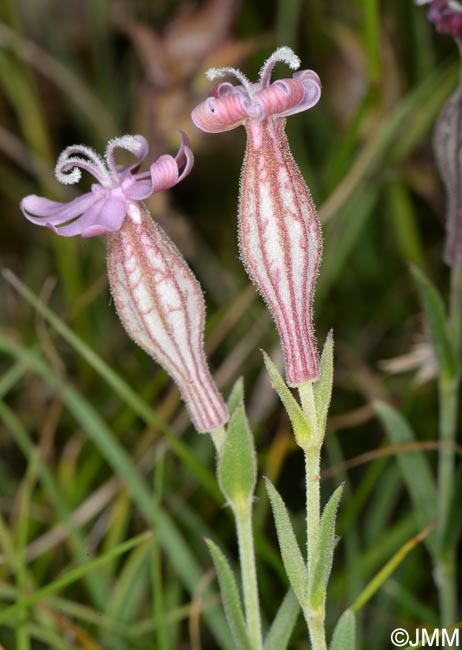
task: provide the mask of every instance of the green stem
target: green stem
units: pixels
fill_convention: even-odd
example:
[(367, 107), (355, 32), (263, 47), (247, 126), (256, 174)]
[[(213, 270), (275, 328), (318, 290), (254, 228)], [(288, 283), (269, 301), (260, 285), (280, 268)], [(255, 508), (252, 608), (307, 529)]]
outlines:
[(457, 593), (455, 581), (455, 554), (454, 549), (445, 549), (445, 536), (449, 522), (452, 496), (454, 491), (455, 467), (455, 450), (458, 409), (458, 399), (460, 383), (460, 362), (462, 350), (462, 265), (451, 268), (451, 282), (449, 312), (449, 334), (453, 349), (456, 366), (455, 376), (448, 378), (440, 375), (439, 382), (439, 398), (440, 402), (439, 431), (441, 445), (438, 460), (438, 510), (437, 541), (438, 555), (436, 565), (436, 579), (438, 588), (442, 625), (450, 625), (457, 620)]
[(320, 482), (319, 478), (320, 470), (320, 449), (317, 447), (311, 447), (304, 450), (305, 456), (306, 484), (306, 501), (307, 549), (308, 583), (309, 591), (311, 588), (311, 584), (318, 545), (320, 517)]
[(236, 521), (240, 560), (241, 573), (243, 589), (245, 615), (248, 631), (254, 650), (259, 650), (263, 649), (262, 638), (260, 611), (258, 592), (254, 545), (252, 523), (252, 500), (248, 499), (235, 507), (234, 510)]
[(308, 592), (308, 600), (307, 605), (304, 609), (304, 615), (307, 623), (310, 636), (312, 650), (327, 650), (325, 631), (325, 593), (322, 599), (322, 605), (314, 608), (310, 602), (311, 586), (318, 549), (321, 510), (320, 501), (320, 460), (323, 437), (322, 433), (318, 429), (316, 410), (312, 382), (306, 382), (299, 386), (299, 393), (302, 406), (305, 415), (311, 422), (314, 435), (304, 448), (306, 479), (306, 506), (307, 544)]

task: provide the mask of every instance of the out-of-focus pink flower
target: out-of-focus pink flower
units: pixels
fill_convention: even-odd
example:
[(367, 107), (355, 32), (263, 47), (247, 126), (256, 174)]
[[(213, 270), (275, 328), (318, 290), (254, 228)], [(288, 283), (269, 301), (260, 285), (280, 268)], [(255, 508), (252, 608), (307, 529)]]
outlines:
[(429, 7), (427, 15), (429, 20), (434, 24), (439, 33), (446, 34), (456, 37), (462, 37), (462, 4), (457, 0), (416, 0), (416, 4), (421, 5), (428, 4)]
[[(148, 152), (147, 141), (141, 136), (125, 136), (111, 141), (107, 146), (105, 162), (89, 148), (81, 146), (69, 147), (59, 157), (55, 174), (62, 183), (79, 182), (82, 169), (90, 172), (98, 181), (89, 192), (68, 203), (59, 203), (34, 195), (22, 199), (21, 208), (26, 217), (35, 224), (48, 227), (58, 234), (67, 237), (78, 235), (86, 237), (108, 234), (108, 276), (117, 312), (129, 336), (161, 365), (178, 385), (197, 431), (210, 431), (227, 421), (228, 412), (208, 370), (203, 347), (205, 308), (201, 287), (177, 249), (160, 227), (154, 223), (141, 201), (155, 192), (172, 187), (189, 173), (193, 165), (193, 156), (186, 136), (182, 133), (182, 142), (176, 158), (164, 154), (152, 164), (148, 172), (137, 171)], [(115, 164), (114, 151), (118, 148), (126, 149), (137, 157), (137, 162), (125, 169)]]
[(270, 82), (274, 65), (281, 60), (296, 70), (300, 64), (298, 57), (286, 46), (275, 51), (264, 64), (257, 83), (252, 83), (239, 71), (232, 68), (211, 69), (208, 73), (210, 80), (230, 74), (239, 80), (240, 86), (225, 82), (213, 87), (208, 98), (191, 112), (193, 121), (203, 131), (214, 133), (229, 130), (243, 124), (247, 132), (247, 148), (242, 170), (239, 207), (239, 234), (241, 255), (248, 273), (268, 305), (280, 333), (285, 357), (287, 382), (294, 386), (316, 378), (319, 372), (318, 353), (312, 325), (312, 302), (322, 247), (322, 240), (319, 223), (310, 193), (298, 168), (292, 157), (284, 130), (286, 117), (311, 108), (320, 99), (321, 87), (319, 78), (315, 72), (308, 70), (295, 73), (292, 78)]
[(434, 138), (434, 149), (439, 171), (445, 185), (447, 205), (446, 216), (446, 239), (444, 255), (445, 262), (450, 266), (462, 265), (462, 94), (459, 88), (449, 99), (438, 118), (435, 129)]

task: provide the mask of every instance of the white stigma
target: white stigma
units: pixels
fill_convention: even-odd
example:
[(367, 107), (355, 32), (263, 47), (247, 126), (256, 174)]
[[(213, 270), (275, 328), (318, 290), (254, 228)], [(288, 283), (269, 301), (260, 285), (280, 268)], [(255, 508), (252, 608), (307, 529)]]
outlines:
[(272, 71), (276, 63), (281, 62), (285, 63), (293, 70), (297, 70), (300, 66), (300, 58), (295, 54), (291, 48), (285, 46), (277, 49), (273, 53), (265, 62), (262, 68), (261, 68), (259, 77), (261, 86), (263, 88), (267, 87), (269, 84)]

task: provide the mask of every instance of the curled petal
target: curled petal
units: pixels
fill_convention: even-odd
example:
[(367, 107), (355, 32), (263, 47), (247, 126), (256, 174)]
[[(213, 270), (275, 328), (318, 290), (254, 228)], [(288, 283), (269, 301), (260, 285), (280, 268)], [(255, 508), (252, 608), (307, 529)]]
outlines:
[(153, 190), (155, 192), (161, 191), (172, 187), (177, 184), (179, 177), (178, 165), (174, 157), (167, 155), (163, 155), (158, 158), (155, 163), (152, 164), (150, 170), (152, 180)]
[(262, 103), (264, 115), (268, 117), (272, 115), (282, 116), (291, 112), (294, 108), (302, 102), (305, 93), (303, 85), (298, 81), (291, 79), (281, 80), (275, 82), (263, 90), (258, 95), (258, 100)]
[(221, 82), (223, 83), (217, 84), (210, 89), (209, 94), (210, 97), (221, 98), (234, 93), (238, 92), (238, 87), (237, 87), (229, 82)]
[(59, 225), (79, 217), (89, 209), (97, 200), (94, 193), (90, 192), (83, 195), (67, 203), (58, 202), (34, 195), (30, 195), (24, 198), (20, 204), (20, 208), (26, 218), (33, 223), (40, 226), (55, 225)]
[(183, 168), (178, 178), (178, 182), (184, 179), (191, 171), (194, 164), (194, 158), (193, 153), (190, 147), (190, 142), (188, 137), (183, 131), (179, 131), (181, 138), (181, 143), (175, 158), (179, 171), (182, 167)]
[(175, 157), (168, 155), (160, 156), (151, 166), (149, 172), (144, 172), (133, 175), (128, 174), (126, 178), (128, 182), (126, 187), (124, 187), (126, 180), (122, 185), (125, 196), (133, 200), (143, 200), (153, 193), (171, 188), (188, 175), (193, 167), (194, 159), (186, 134), (180, 131), (181, 139), (181, 143), (178, 151)]
[[(320, 98), (321, 94), (321, 83), (319, 77), (314, 71), (308, 70), (304, 70), (294, 74), (291, 82), (298, 84), (300, 84), (303, 89), (303, 94), (300, 101), (279, 114), (279, 117), (286, 117), (309, 109), (316, 105)], [(276, 81), (273, 85), (280, 83)], [(293, 96), (297, 96), (295, 92)]]
[(197, 127), (206, 132), (213, 133), (228, 131), (233, 129), (243, 123), (248, 116), (248, 103), (245, 102), (245, 94), (238, 92), (231, 92), (222, 97), (210, 97), (196, 107), (192, 112), (191, 117), (193, 122)]

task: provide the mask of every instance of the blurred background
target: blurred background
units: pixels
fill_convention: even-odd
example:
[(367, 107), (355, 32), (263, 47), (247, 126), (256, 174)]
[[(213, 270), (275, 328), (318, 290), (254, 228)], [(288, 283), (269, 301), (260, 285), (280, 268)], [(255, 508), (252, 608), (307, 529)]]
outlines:
[[(106, 556), (105, 564), (30, 608), (20, 627), (14, 617), (0, 626), (0, 643), (4, 648), (127, 649), (222, 647), (216, 632), (220, 623), (214, 576), (202, 537), (211, 536), (234, 560), (237, 554), (232, 521), (215, 484), (213, 450), (209, 438), (194, 433), (168, 376), (127, 338), (115, 315), (106, 282), (104, 238), (64, 240), (27, 222), (17, 207), (22, 196), (32, 193), (69, 201), (75, 189), (59, 186), (52, 175), (57, 156), (66, 145), (84, 143), (103, 153), (108, 138), (137, 132), (149, 138), (152, 158), (177, 151), (180, 128), (189, 134), (196, 161), (192, 174), (178, 186), (147, 201), (153, 215), (180, 248), (203, 286), (208, 309), (207, 348), (216, 380), (226, 396), (239, 376), (244, 375), (248, 413), (256, 435), (260, 475), (268, 475), (284, 494), (297, 526), (303, 529), (303, 461), (294, 444), (288, 422), (262, 369), (261, 347), (283, 367), (275, 327), (240, 265), (236, 234), (236, 206), (245, 139), (244, 129), (217, 135), (202, 134), (191, 123), (190, 112), (207, 94), (210, 84), (203, 73), (210, 67), (235, 65), (253, 79), (274, 47), (288, 44), (323, 81), (322, 99), (314, 109), (290, 118), (287, 130), (294, 154), (316, 202), (324, 232), (324, 255), (315, 303), (315, 322), (320, 347), (330, 327), (334, 329), (336, 348), (335, 386), (323, 463), (323, 495), (344, 480), (347, 486), (338, 524), (339, 541), (329, 593), (328, 628), (378, 570), (419, 529), (394, 454), (381, 452), (389, 442), (370, 404), (376, 397), (392, 403), (410, 420), (421, 443), (437, 440), (435, 368), (409, 264), (420, 266), (446, 296), (449, 273), (443, 262), (445, 196), (434, 163), (431, 142), (433, 122), (458, 81), (457, 51), (452, 39), (439, 36), (411, 0), (258, 0), (240, 1), (132, 0), (3, 0), (0, 8), (0, 265), (14, 273), (1, 278), (0, 307), (0, 599), (8, 605), (91, 559)], [(437, 602), (427, 550), (418, 546), (360, 613), (359, 647), (388, 648), (392, 628), (438, 624)], [(156, 536), (120, 557), (109, 556), (116, 546), (147, 529), (134, 478), (115, 459), (110, 440), (116, 440), (148, 486), (154, 507), (162, 509), (188, 544), (194, 562)], [(259, 481), (255, 510), (262, 606), (270, 622), (287, 588), (267, 501)], [(304, 624), (299, 620), (290, 648), (308, 648)], [(434, 467), (436, 449), (427, 443), (424, 453)], [(274, 76), (289, 76), (281, 64)]]

